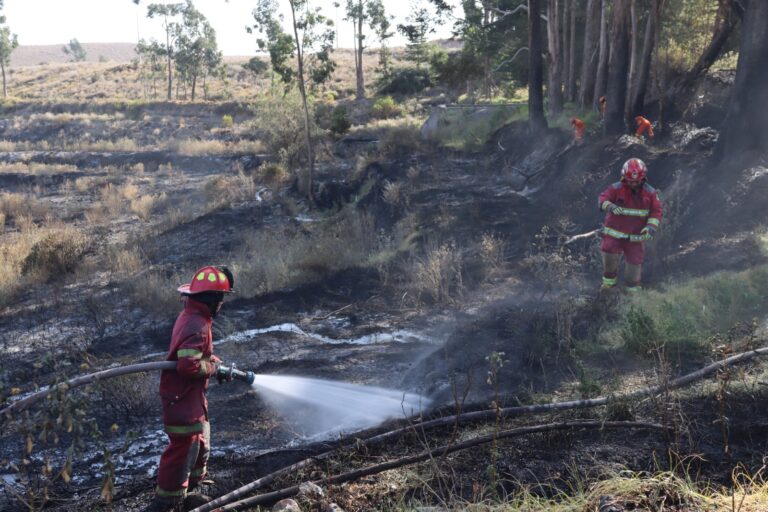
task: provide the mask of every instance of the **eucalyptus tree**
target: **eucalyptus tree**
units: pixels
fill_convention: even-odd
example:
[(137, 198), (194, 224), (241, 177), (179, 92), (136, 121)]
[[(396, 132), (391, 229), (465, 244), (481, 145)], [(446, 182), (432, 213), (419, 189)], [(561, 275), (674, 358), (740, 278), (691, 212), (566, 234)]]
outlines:
[(218, 73), (221, 68), (223, 61), (223, 55), (218, 49), (215, 31), (203, 14), (195, 8), (192, 1), (188, 0), (181, 13), (181, 22), (172, 24), (172, 28), (175, 38), (175, 63), (178, 74), (187, 82), (191, 83), (191, 101), (195, 100), (198, 78)]
[(291, 14), (289, 25), (294, 38), (290, 44), (282, 27), (282, 16), (278, 14), (278, 2), (274, 0), (260, 0), (253, 12), (255, 23), (248, 31), (257, 31), (261, 35), (257, 41), (259, 46), (270, 49), (270, 58), (274, 67), (273, 51), (279, 65), (284, 66), (280, 78), (288, 85), (293, 79), (293, 72), (288, 72), (288, 58), (292, 56), (296, 57), (296, 74), (295, 79), (301, 96), (304, 115), (304, 130), (308, 169), (305, 192), (310, 200), (313, 201), (313, 185), (315, 161), (311, 130), (312, 122), (310, 115), (307, 83), (321, 84), (329, 79), (335, 68), (335, 63), (331, 58), (335, 34), (333, 21), (323, 15), (319, 7), (312, 7), (310, 0), (286, 0)]
[(144, 92), (147, 97), (151, 91), (152, 98), (156, 100), (157, 94), (157, 79), (163, 77), (164, 69), (164, 49), (157, 41), (153, 40), (149, 42), (143, 39), (140, 39), (135, 50), (137, 54), (140, 78), (144, 84)]
[(356, 95), (359, 100), (365, 96), (365, 84), (363, 62), (366, 36), (364, 32), (365, 27), (376, 32), (382, 42), (393, 34), (388, 34), (389, 22), (386, 16), (382, 0), (346, 0), (346, 15), (345, 20), (351, 21), (353, 25), (355, 58), (356, 84)]
[[(17, 35), (12, 33), (9, 26), (5, 25), (6, 20), (4, 16), (0, 16), (0, 68), (2, 72), (2, 86), (3, 98), (7, 98), (7, 90), (6, 69), (10, 64), (10, 59), (12, 52), (19, 46)], [(0, 8), (2, 8), (2, 0), (0, 0)]]
[[(156, 18), (161, 18), (166, 37), (165, 51), (164, 52), (167, 63), (167, 98), (170, 102), (172, 98), (172, 79), (173, 69), (174, 47), (175, 41), (174, 20), (181, 15), (184, 7), (184, 3), (173, 3), (169, 4), (163, 3), (153, 3), (148, 5), (147, 10), (147, 17), (150, 19)], [(137, 5), (139, 0), (134, 0)]]
[(82, 62), (86, 60), (87, 55), (86, 51), (81, 44), (76, 38), (72, 38), (67, 45), (62, 47), (63, 53), (71, 57), (73, 62)]

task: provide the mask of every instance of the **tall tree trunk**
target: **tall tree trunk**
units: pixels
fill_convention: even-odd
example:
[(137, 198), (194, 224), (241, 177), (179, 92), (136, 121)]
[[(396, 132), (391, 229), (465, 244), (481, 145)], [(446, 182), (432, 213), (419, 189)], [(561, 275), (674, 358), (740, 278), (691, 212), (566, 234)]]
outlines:
[(568, 101), (568, 85), (570, 81), (570, 23), (569, 23), (572, 7), (571, 3), (566, 0), (564, 3), (562, 14), (562, 34), (561, 45), (562, 61), (564, 92), (564, 101)]
[(298, 80), (298, 84), (303, 106), (304, 114), (304, 130), (308, 161), (308, 165), (307, 188), (306, 193), (310, 202), (314, 202), (313, 191), (314, 165), (314, 156), (310, 128), (310, 116), (308, 106), (308, 102), (304, 79), (304, 53), (299, 35), (296, 17), (295, 4), (293, 0), (289, 1), (291, 9), (293, 30), (294, 34), (297, 54)]
[(170, 40), (170, 28), (168, 25), (168, 21), (166, 16), (165, 20), (166, 32), (166, 43), (167, 63), (168, 77), (167, 100), (172, 101), (172, 52)]
[(716, 150), (719, 159), (735, 156), (742, 152), (755, 150), (768, 152), (768, 118), (763, 107), (768, 104), (768, 29), (768, 0), (742, 0), (745, 7), (741, 31), (742, 35), (740, 46), (736, 77), (727, 114)]
[(363, 99), (365, 96), (364, 82), (363, 65), (364, 37), (362, 32), (363, 28), (363, 9), (362, 0), (358, 1), (359, 15), (356, 21), (357, 22), (356, 33), (357, 46), (356, 51), (356, 95), (357, 99)]
[(594, 108), (598, 108), (599, 104), (599, 98), (605, 94), (607, 83), (607, 75), (609, 55), (608, 30), (607, 17), (608, 0), (603, 0), (601, 7), (599, 38), (599, 52), (596, 77), (593, 100), (593, 104)]
[(575, 56), (576, 52), (576, 29), (577, 25), (576, 23), (580, 3), (576, 2), (572, 2), (570, 10), (570, 24), (569, 37), (570, 35), (568, 58), (569, 74), (568, 72), (569, 79), (567, 82), (567, 100), (571, 102), (576, 102), (576, 60)]
[(630, 46), (629, 37), (629, 14), (630, 0), (615, 0), (612, 26), (607, 91), (607, 108), (604, 128), (606, 134), (620, 134), (625, 132), (627, 128), (625, 113)]
[(5, 63), (3, 59), (0, 59), (0, 67), (2, 70), (2, 83), (3, 99), (7, 98), (7, 91), (6, 78)]
[(595, 80), (597, 69), (598, 56), (597, 52), (600, 33), (598, 24), (600, 19), (602, 0), (588, 0), (586, 11), (586, 20), (582, 58), (582, 65), (580, 81), (579, 100), (579, 104), (584, 109), (592, 100), (594, 92)]
[(532, 133), (539, 134), (547, 129), (547, 122), (544, 112), (543, 89), (543, 51), (541, 21), (541, 11), (540, 0), (528, 0), (528, 29), (529, 36), (528, 41), (529, 53), (529, 81), (528, 88), (529, 98), (528, 102), (529, 112), (529, 128)]
[(560, 25), (559, 4), (559, 0), (548, 0), (547, 26), (549, 58), (548, 88), (549, 112), (550, 116), (554, 118), (560, 115), (563, 109), (562, 76), (562, 54), (560, 44), (559, 29)]
[(196, 90), (197, 76), (195, 73), (192, 78), (191, 93), (191, 101), (194, 103)]
[(650, 0), (650, 6), (644, 36), (643, 48), (639, 64), (635, 81), (632, 87), (632, 97), (630, 109), (630, 117), (641, 115), (644, 110), (645, 97), (648, 85), (652, 58), (656, 37), (656, 33), (660, 16), (661, 0)]
[[(637, 35), (638, 31), (637, 0), (630, 0), (630, 59), (628, 77), (628, 102), (634, 93), (632, 89), (635, 79), (637, 70), (638, 52)], [(629, 109), (629, 102), (627, 105), (627, 112)]]
[(700, 77), (704, 75), (720, 55), (735, 27), (737, 22), (737, 17), (734, 11), (733, 0), (720, 0), (712, 37), (708, 45), (692, 68), (673, 85), (674, 94), (677, 98), (676, 103), (679, 110), (684, 111), (689, 103), (696, 83)]

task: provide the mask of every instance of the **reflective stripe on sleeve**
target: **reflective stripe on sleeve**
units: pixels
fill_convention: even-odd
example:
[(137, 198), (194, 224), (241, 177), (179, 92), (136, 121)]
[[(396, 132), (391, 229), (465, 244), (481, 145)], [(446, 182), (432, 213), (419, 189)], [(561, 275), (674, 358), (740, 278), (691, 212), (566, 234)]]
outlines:
[(194, 359), (200, 359), (203, 357), (203, 353), (201, 351), (193, 349), (181, 349), (177, 351), (177, 358), (188, 357)]
[(203, 424), (199, 422), (189, 425), (164, 425), (164, 429), (166, 433), (171, 434), (186, 434), (199, 433), (203, 431)]
[(650, 211), (646, 209), (636, 209), (621, 207), (619, 216), (620, 215), (636, 217), (646, 217), (649, 215)]
[(651, 225), (658, 228), (660, 221), (658, 218), (649, 218), (647, 222), (648, 225)]

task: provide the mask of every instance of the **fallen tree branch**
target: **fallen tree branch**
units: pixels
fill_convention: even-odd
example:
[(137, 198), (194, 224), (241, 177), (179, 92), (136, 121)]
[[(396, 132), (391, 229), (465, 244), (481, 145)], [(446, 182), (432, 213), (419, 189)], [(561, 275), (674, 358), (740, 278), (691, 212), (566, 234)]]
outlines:
[[(591, 421), (574, 421), (576, 422), (554, 423), (515, 428), (477, 437), (460, 443), (438, 447), (418, 454), (359, 469), (314, 481), (318, 485), (334, 485), (371, 475), (421, 462), (433, 457), (442, 457), (450, 453), (489, 443), (495, 440), (544, 432), (575, 429), (621, 429), (626, 428), (664, 430), (663, 426), (657, 424), (641, 422), (613, 422)], [(193, 510), (192, 512), (206, 512), (211, 510), (222, 511), (234, 510), (240, 507), (268, 503), (289, 497), (298, 493), (300, 487), (296, 485), (291, 487), (269, 493), (248, 498), (216, 508), (215, 500), (204, 506)]]
[(142, 363), (112, 368), (89, 374), (76, 377), (64, 382), (43, 389), (24, 398), (18, 400), (0, 411), (0, 419), (10, 419), (15, 412), (21, 411), (31, 406), (40, 401), (55, 391), (64, 389), (67, 390), (108, 379), (128, 374), (135, 373), (176, 368), (176, 361), (159, 361), (155, 362)]
[[(623, 395), (610, 396), (593, 399), (542, 404), (485, 410), (440, 418), (416, 424), (420, 429), (424, 430), (454, 425), (458, 422), (477, 422), (496, 419), (497, 414), (507, 417), (561, 410), (598, 407), (616, 401), (629, 400), (643, 396), (654, 395), (665, 390), (679, 388), (696, 381), (726, 366), (750, 360), (756, 357), (768, 354), (768, 346), (738, 354), (711, 364), (697, 371), (674, 380), (666, 386), (656, 386), (642, 389)], [(341, 449), (370, 446), (401, 437), (413, 427), (407, 426), (361, 440), (357, 440), (287, 466), (258, 479), (212, 501), (207, 505), (197, 508), (193, 512), (209, 512), (272, 482), (279, 477), (296, 471), (315, 461), (326, 459)]]

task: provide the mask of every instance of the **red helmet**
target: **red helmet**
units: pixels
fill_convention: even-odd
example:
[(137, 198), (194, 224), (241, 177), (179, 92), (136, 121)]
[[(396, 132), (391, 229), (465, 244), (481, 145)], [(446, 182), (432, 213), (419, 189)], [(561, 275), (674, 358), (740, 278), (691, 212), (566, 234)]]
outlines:
[(196, 271), (190, 283), (182, 285), (178, 289), (179, 293), (190, 295), (206, 292), (214, 292), (231, 293), (233, 290), (233, 279), (231, 271), (225, 267), (206, 266)]
[(640, 182), (645, 181), (647, 173), (647, 168), (645, 163), (641, 160), (637, 158), (631, 158), (624, 163), (621, 173), (622, 180), (630, 182)]

